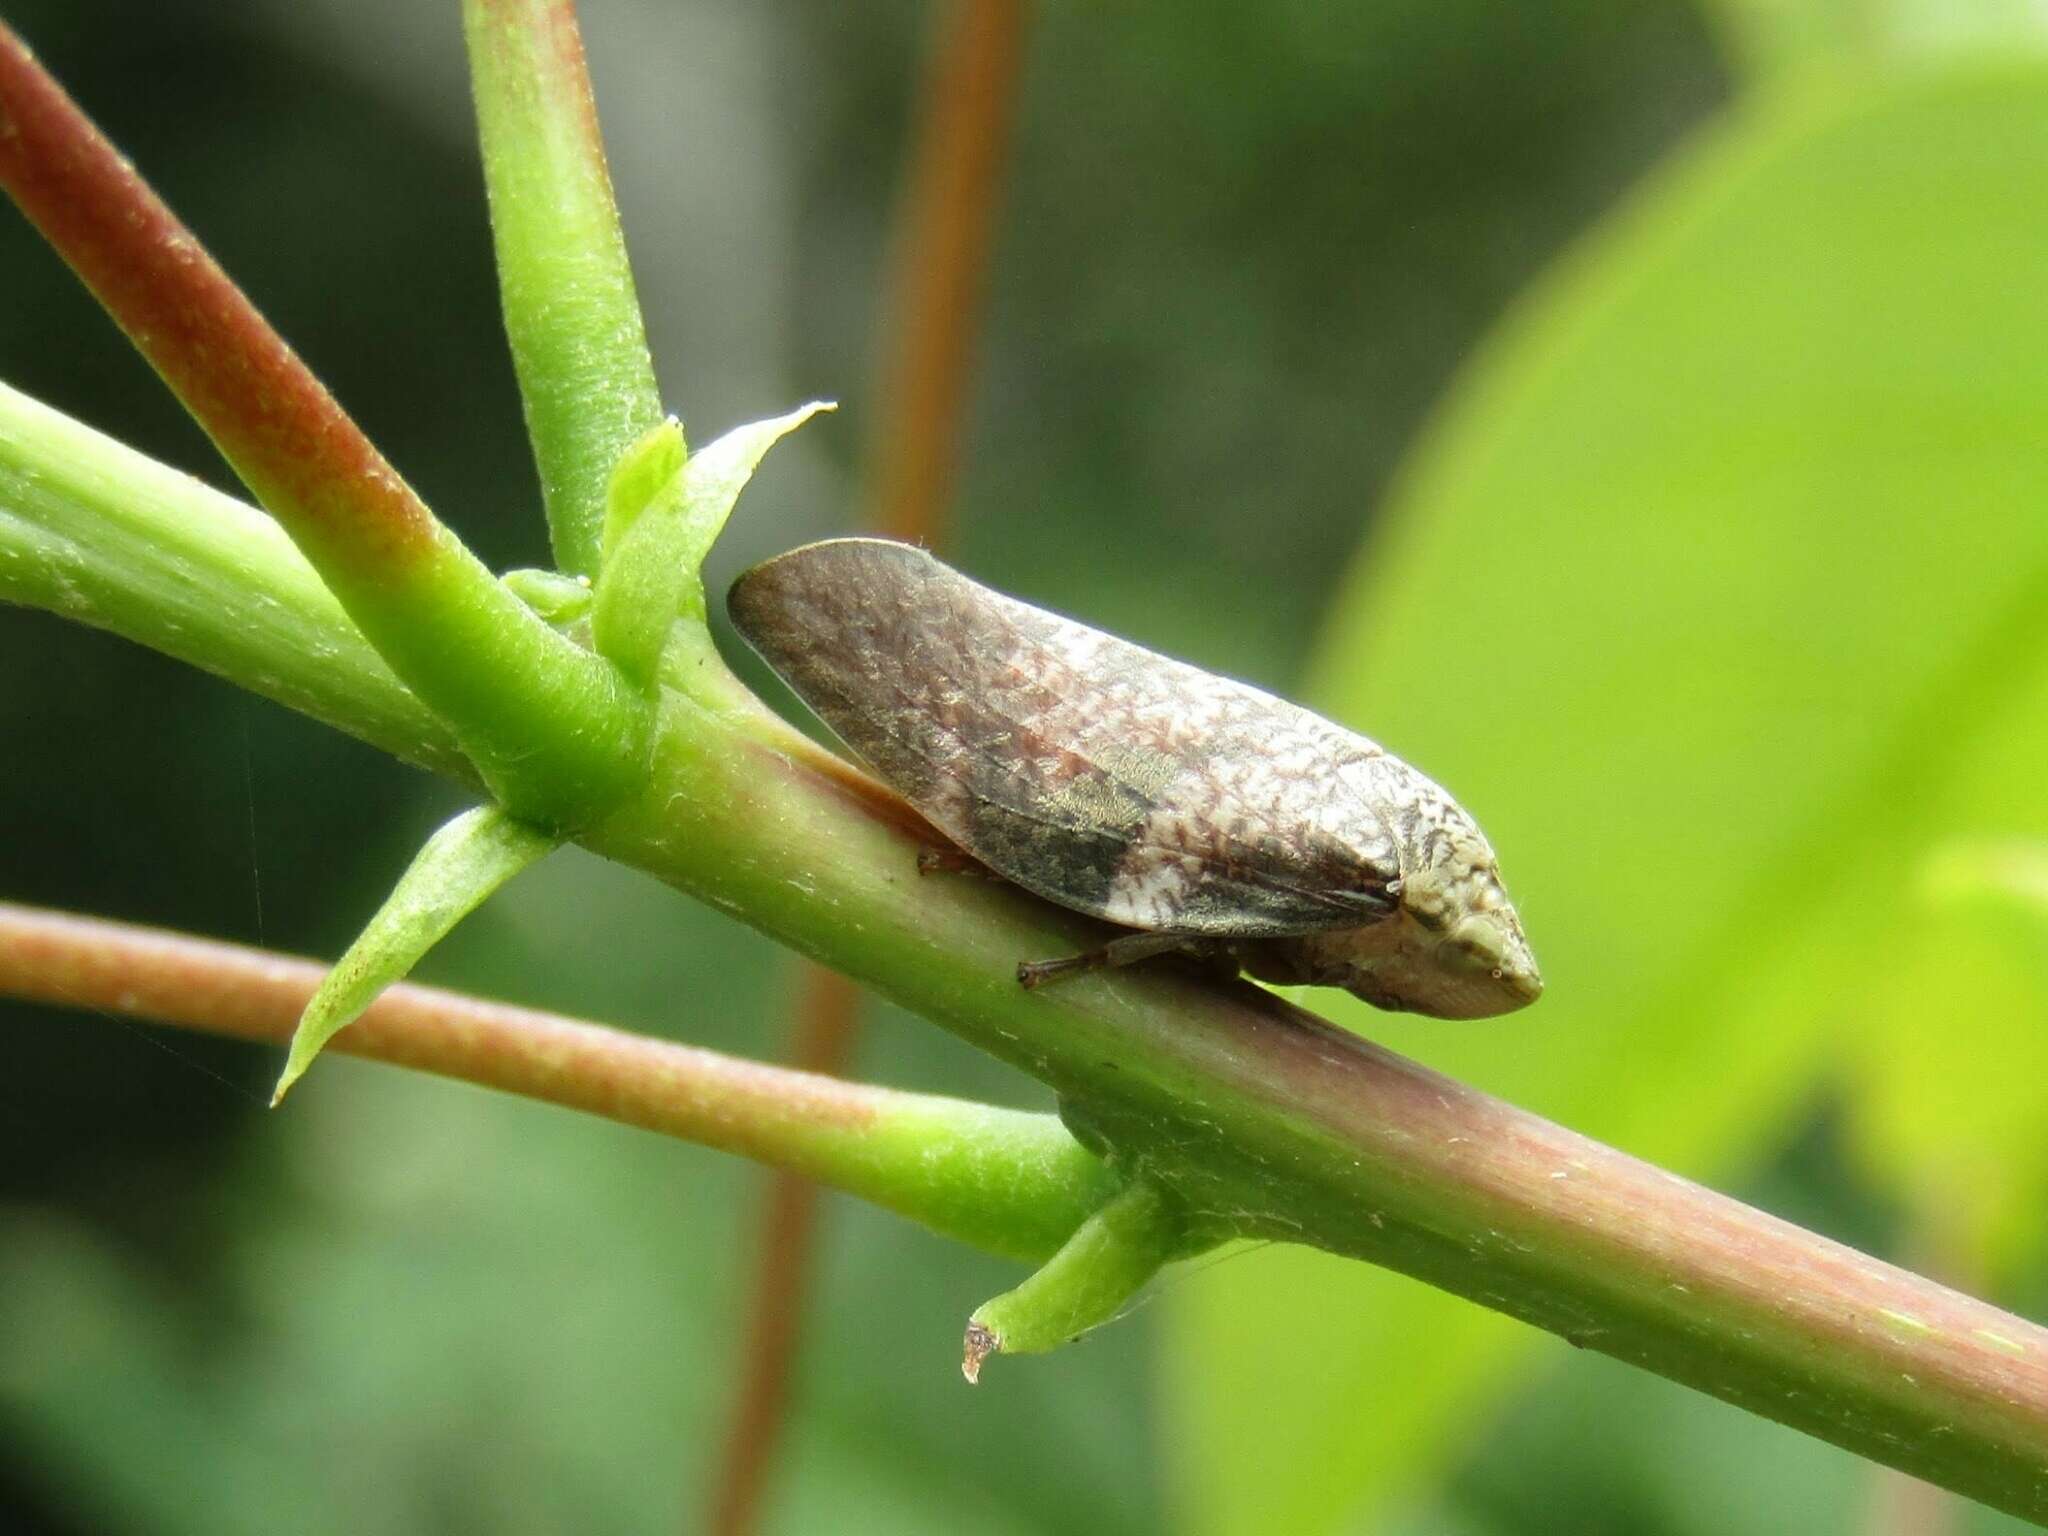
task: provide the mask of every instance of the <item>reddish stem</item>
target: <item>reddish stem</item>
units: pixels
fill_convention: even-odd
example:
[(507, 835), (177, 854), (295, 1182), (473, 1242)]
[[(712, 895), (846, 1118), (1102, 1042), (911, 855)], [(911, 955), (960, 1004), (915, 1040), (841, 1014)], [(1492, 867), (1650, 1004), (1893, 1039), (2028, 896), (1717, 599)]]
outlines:
[(925, 86), (927, 110), (900, 209), (880, 396), (883, 406), (870, 450), (871, 522), (878, 531), (907, 540), (935, 543), (948, 501), (969, 390), (971, 363), (1023, 56), (1024, 0), (963, 0), (951, 10)]
[(268, 323), (13, 34), (0, 25), (0, 181), (147, 358), (286, 532), (375, 649), (422, 702), (448, 723), (495, 796), (519, 816), (549, 826), (578, 826), (612, 803), (643, 773), (648, 712), (611, 666), (546, 627), (438, 522)]
[[(885, 534), (930, 545), (938, 542), (959, 451), (975, 340), (1023, 54), (1024, 0), (963, 0), (950, 11), (925, 86), (926, 114), (901, 202), (878, 392), (878, 430), (870, 445), (870, 524)], [(815, 1186), (793, 1174), (772, 1175), (732, 1429), (719, 1473), (710, 1529), (717, 1536), (745, 1536), (760, 1526), (762, 1502), (787, 1406), (818, 1215)], [(851, 1056), (858, 1033), (858, 990), (834, 972), (810, 966), (790, 1059), (803, 1070), (838, 1075)]]
[[(389, 987), (328, 1049), (461, 1079), (767, 1161), (787, 1161), (790, 1125), (864, 1126), (909, 1096), (688, 1047), (549, 1013), (404, 983)], [(188, 1027), (250, 1041), (284, 1044), (328, 968), (321, 964), (173, 933), (0, 903), (0, 994)]]
[(384, 570), (420, 557), (435, 540), (437, 525), (418, 498), (257, 310), (5, 24), (0, 22), (0, 185), (80, 277), (217, 445), (262, 504), (286, 521), (297, 540), (318, 542), (317, 565), (334, 559), (360, 570)]
[[(736, 1402), (707, 1527), (712, 1536), (743, 1536), (758, 1528), (763, 1501), (788, 1408), (791, 1378), (801, 1339), (804, 1305), (818, 1239), (819, 1187), (812, 1180), (781, 1170), (771, 1172)], [(838, 1078), (845, 1073), (856, 1037), (860, 991), (850, 980), (824, 967), (806, 964), (791, 1057), (797, 1068)]]

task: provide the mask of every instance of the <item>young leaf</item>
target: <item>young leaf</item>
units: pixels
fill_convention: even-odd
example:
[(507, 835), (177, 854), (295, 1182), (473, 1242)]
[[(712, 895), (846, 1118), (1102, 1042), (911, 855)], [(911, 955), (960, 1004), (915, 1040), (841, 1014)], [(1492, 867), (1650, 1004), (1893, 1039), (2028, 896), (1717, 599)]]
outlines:
[(609, 479), (601, 537), (602, 560), (608, 563), (628, 529), (656, 499), (673, 488), (688, 458), (685, 438), (679, 418), (670, 416), (633, 443), (620, 457)]
[(358, 1017), (384, 988), (406, 975), (416, 962), (497, 887), (556, 846), (556, 838), (516, 820), (495, 805), (471, 809), (443, 826), (424, 845), (381, 908), (327, 976), (301, 1016), (272, 1101), (274, 1108), (330, 1038)]
[(605, 559), (592, 614), (592, 638), (597, 649), (640, 687), (651, 687), (670, 626), (679, 614), (701, 621), (705, 613), (700, 567), (741, 492), (770, 445), (830, 404), (815, 402), (786, 415), (738, 427), (683, 461), (681, 427), (672, 421), (636, 443), (615, 472), (605, 526)]
[(706, 615), (700, 574), (702, 563), (725, 524), (739, 496), (771, 446), (817, 414), (836, 409), (836, 402), (814, 401), (784, 415), (738, 426), (699, 451), (686, 467), (680, 561), (688, 575), (681, 611), (684, 616), (701, 620)]
[(1169, 1260), (1182, 1255), (1185, 1230), (1171, 1198), (1152, 1183), (1139, 1178), (1082, 1222), (1070, 1240), (1022, 1285), (984, 1304), (972, 1314), (965, 1334), (962, 1370), (970, 1384), (977, 1382), (983, 1361), (993, 1353), (1037, 1353), (1049, 1351), (1108, 1321)]
[(674, 618), (687, 575), (671, 550), (685, 494), (686, 445), (679, 421), (672, 416), (634, 443), (615, 466), (608, 489), (602, 536), (603, 563), (591, 614), (592, 642), (637, 688), (652, 688), (664, 641)]
[(556, 571), (533, 568), (516, 568), (505, 573), (500, 579), (524, 604), (551, 626), (559, 628), (585, 615), (592, 604), (593, 590), (587, 578), (568, 576)]

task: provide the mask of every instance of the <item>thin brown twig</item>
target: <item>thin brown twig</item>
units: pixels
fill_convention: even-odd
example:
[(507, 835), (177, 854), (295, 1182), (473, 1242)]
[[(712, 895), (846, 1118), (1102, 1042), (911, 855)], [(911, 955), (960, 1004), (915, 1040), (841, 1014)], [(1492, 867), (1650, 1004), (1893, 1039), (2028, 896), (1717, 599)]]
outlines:
[[(409, 984), (390, 987), (329, 1049), (422, 1070), (582, 1111), (786, 1168), (861, 1196), (966, 1241), (1039, 1258), (1051, 1253), (1109, 1185), (1109, 1176), (1049, 1117), (853, 1083), (650, 1038), (576, 1019)], [(314, 962), (159, 930), (0, 902), (0, 996), (202, 1030), (232, 1038), (283, 1045), (328, 968)], [(1008, 1170), (984, 1183), (975, 1168), (1003, 1169), (1025, 1158), (1048, 1174), (1024, 1189)]]
[[(938, 540), (959, 454), (976, 335), (1023, 53), (1025, 0), (962, 0), (942, 18), (943, 34), (926, 78), (925, 116), (901, 201), (877, 395), (881, 407), (869, 449), (869, 525), (891, 536), (930, 545)], [(713, 1489), (712, 1536), (745, 1536), (759, 1528), (764, 1494), (787, 1405), (819, 1215), (815, 1187), (797, 1176), (772, 1174), (732, 1424)], [(837, 1075), (851, 1057), (858, 1032), (859, 990), (833, 972), (809, 966), (790, 1057), (803, 1070)]]
[[(738, 1391), (706, 1529), (712, 1536), (743, 1536), (757, 1527), (788, 1402), (818, 1232), (818, 1185), (810, 1179), (776, 1170), (769, 1175), (755, 1278), (738, 1376)], [(838, 1078), (846, 1071), (855, 1039), (860, 990), (839, 972), (806, 963), (790, 1058), (800, 1069)]]
[(879, 391), (882, 406), (869, 450), (872, 526), (896, 538), (929, 542), (937, 536), (948, 504), (969, 391), (968, 383), (1024, 53), (1025, 0), (962, 0), (949, 11), (925, 87), (927, 110), (899, 214)]
[[(1162, 972), (1111, 999), (1112, 1021), (1085, 994), (1060, 1004), (1056, 1024), (1090, 1058), (1119, 1051), (1121, 1065), (1165, 1063), (1131, 1100), (1093, 1100), (1090, 1120), (1111, 1144), (1130, 1134), (1120, 1117), (1228, 1113), (1232, 1092), (1287, 1109), (1277, 1126), (1248, 1117), (1212, 1129), (1233, 1139), (1230, 1159), (1174, 1167), (1173, 1186), (1193, 1210), (1224, 1211), (1237, 1234), (1316, 1238), (1333, 1250), (1371, 1259), (2034, 1521), (2048, 1520), (2048, 1329), (1692, 1184), (1315, 1020), (1273, 995)], [(719, 1085), (720, 1059), (691, 1051), (710, 1071), (681, 1066), (674, 1089), (642, 1092), (644, 1073), (676, 1070), (657, 1046), (643, 1068), (616, 1054), (577, 1060), (578, 1030), (552, 1050), (540, 1029), (500, 1074), (483, 1071), (494, 1052), (461, 1037), (474, 1022), (458, 1016), (445, 1043), (421, 1031), (387, 1056), (661, 1128), (675, 1099), (709, 1145), (737, 1145), (717, 1130), (774, 1069), (726, 1063), (738, 1080)], [(984, 1247), (1049, 1253), (1108, 1189), (1071, 1178), (1019, 1198), (1013, 1175), (1043, 1161), (1044, 1140), (1035, 1152), (997, 1146), (972, 1159), (988, 1177), (965, 1203), (955, 1182), (933, 1227), (943, 1232), (974, 1220)], [(120, 925), (57, 919), (82, 930), (41, 974), (50, 992), (25, 992), (9, 978), (13, 941), (0, 936), (0, 990), (141, 1012), (119, 969), (86, 986)], [(252, 1037), (279, 1036), (319, 970), (303, 965), (297, 991), (271, 1003), (272, 1023), (238, 1027), (231, 997), (219, 1029)], [(867, 1104), (919, 1103), (1010, 1121), (1047, 1121), (897, 1093), (882, 1097), (819, 1080), (812, 1092), (860, 1094)], [(1021, 1221), (1035, 1222), (1029, 1243), (986, 1241)], [(928, 1146), (929, 1113), (910, 1126), (913, 1148)], [(1023, 932), (1001, 929), (999, 954), (1014, 954)], [(275, 962), (243, 951), (260, 981)], [(1010, 1202), (1001, 1223), (980, 1209)], [(833, 1127), (819, 1114), (805, 1123), (816, 1133)], [(30, 938), (53, 938), (47, 915)]]
[[(849, 1126), (872, 1120), (892, 1099), (892, 1091), (723, 1055), (540, 1011), (403, 982), (388, 989), (328, 1049), (430, 1072), (569, 1107), (741, 1154), (777, 1160), (777, 1122), (810, 1121)], [(0, 994), (104, 1012), (257, 1042), (283, 1045), (328, 968), (324, 964), (165, 931), (0, 902)]]

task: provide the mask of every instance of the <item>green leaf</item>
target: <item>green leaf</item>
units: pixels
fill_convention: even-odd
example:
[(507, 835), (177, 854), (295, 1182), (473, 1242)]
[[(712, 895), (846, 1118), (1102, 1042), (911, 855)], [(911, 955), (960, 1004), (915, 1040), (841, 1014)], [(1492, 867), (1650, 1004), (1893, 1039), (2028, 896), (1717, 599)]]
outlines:
[(2048, 932), (2042, 925), (2048, 923), (2048, 845), (2025, 840), (2006, 843), (1961, 843), (1942, 849), (1929, 863), (1924, 888), (1929, 904), (1941, 908), (1982, 904), (2009, 908), (2035, 932)]
[(1870, 987), (1852, 1040), (1849, 1144), (1875, 1179), (1904, 1198), (1929, 1270), (1961, 1283), (2006, 1275), (2041, 1251), (2040, 1210), (2048, 1194), (2048, 1138), (2041, 1133), (2048, 1082), (2048, 843), (1958, 843), (1936, 853), (1922, 883), (1924, 906), (1902, 929), (1881, 983)]
[(684, 461), (680, 426), (672, 421), (637, 443), (615, 472), (605, 524), (605, 558), (591, 615), (594, 646), (640, 687), (652, 687), (670, 628), (678, 615), (701, 622), (705, 615), (700, 566), (768, 447), (830, 404), (813, 403), (786, 415), (737, 427)]
[[(2048, 264), (2048, 70), (2038, 62), (1899, 76), (1753, 105), (1687, 153), (1545, 283), (1461, 382), (1337, 609), (1314, 692), (1324, 706), (1445, 781), (1488, 829), (1548, 977), (1543, 1003), (1500, 1024), (1444, 1025), (1318, 1000), (1340, 1019), (1452, 1073), (1684, 1174), (1721, 1175), (1766, 1146), (1813, 1087), (1837, 1030), (1867, 1028), (1849, 1003), (1883, 982), (1928, 850), (1951, 837), (2048, 834), (2039, 770), (2048, 746), (2048, 288), (2017, 277)], [(1482, 1310), (1362, 1267), (1291, 1252), (1244, 1257), (1175, 1290), (1172, 1393), (1183, 1505), (1206, 1533), (1345, 1530), (1450, 1459), (1535, 1335)]]
[(497, 806), (485, 806), (465, 812), (438, 830), (425, 844), (381, 908), (327, 976), (301, 1017), (271, 1104), (276, 1105), (332, 1037), (358, 1017), (384, 988), (403, 978), (420, 958), (500, 885), (556, 847), (557, 838), (514, 819)]
[(1751, 76), (1781, 75), (1818, 67), (1923, 62), (1933, 55), (2048, 45), (2048, 26), (2034, 0), (1713, 0), (1705, 9), (1724, 34), (1730, 50)]

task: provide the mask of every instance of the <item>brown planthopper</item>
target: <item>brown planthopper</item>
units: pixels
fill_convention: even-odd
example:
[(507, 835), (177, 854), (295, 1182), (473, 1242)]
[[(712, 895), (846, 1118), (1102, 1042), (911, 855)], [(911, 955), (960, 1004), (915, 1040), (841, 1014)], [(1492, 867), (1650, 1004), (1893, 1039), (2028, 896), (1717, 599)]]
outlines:
[(1375, 744), (1285, 700), (1170, 659), (974, 583), (914, 545), (852, 537), (807, 545), (753, 567), (733, 584), (728, 607), (739, 631), (870, 769), (969, 854), (998, 874), (1056, 903), (1135, 930), (1087, 954), (1020, 965), (1027, 987), (1070, 972), (1174, 951), (1227, 959), (1265, 981), (1340, 985), (1379, 1007), (1461, 1019), (1503, 1014), (1536, 999), (1541, 977), (1483, 833), (1443, 788)]

